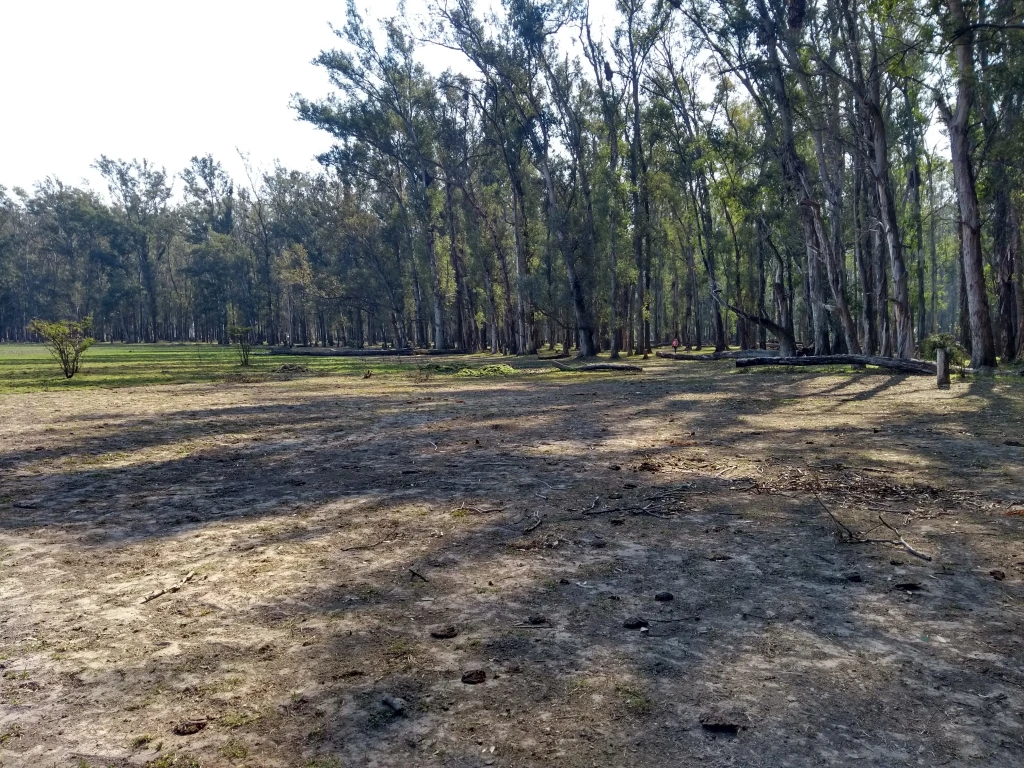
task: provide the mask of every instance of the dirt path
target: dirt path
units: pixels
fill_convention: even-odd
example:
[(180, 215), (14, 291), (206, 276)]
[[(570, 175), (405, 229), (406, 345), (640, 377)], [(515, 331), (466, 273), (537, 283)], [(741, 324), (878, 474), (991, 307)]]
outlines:
[[(1024, 446), (1024, 402), (1024, 386), (1003, 380), (963, 381), (940, 393), (929, 379), (762, 371), (736, 374), (728, 362), (690, 365), (658, 361), (639, 376), (523, 373), (506, 379), (313, 377), (284, 381), (5, 396), (0, 406), (0, 766), (543, 766), (811, 766), (838, 765), (1006, 766), (1024, 763)], [(824, 507), (853, 532), (892, 539), (879, 514), (931, 562), (894, 545), (846, 543)], [(484, 683), (461, 682), (473, 670), (484, 670)]]

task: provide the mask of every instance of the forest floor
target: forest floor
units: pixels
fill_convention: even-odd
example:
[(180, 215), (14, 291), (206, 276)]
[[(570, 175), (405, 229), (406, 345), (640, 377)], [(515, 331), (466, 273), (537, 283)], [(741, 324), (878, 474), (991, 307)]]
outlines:
[[(302, 767), (379, 766), (1007, 766), (1024, 764), (1024, 385), (1020, 378), (955, 379), (950, 391), (936, 391), (933, 379), (867, 372), (735, 370), (731, 363), (646, 362), (642, 375), (552, 373), (535, 360), (513, 375), (458, 376), (465, 357), (376, 366), (362, 360), (335, 374), (263, 374), (217, 382), (0, 394), (0, 766)], [(842, 526), (865, 538), (896, 539), (879, 515), (926, 561), (899, 544), (849, 542)]]

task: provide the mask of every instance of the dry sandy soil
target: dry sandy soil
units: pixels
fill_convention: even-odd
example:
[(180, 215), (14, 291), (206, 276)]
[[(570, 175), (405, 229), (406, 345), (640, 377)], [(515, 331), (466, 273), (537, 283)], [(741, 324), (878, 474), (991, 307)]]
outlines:
[[(398, 373), (78, 392), (8, 395), (0, 405), (0, 766), (19, 766), (690, 766), (1024, 766), (1024, 446), (1024, 385), (1008, 379), (959, 381), (943, 393), (928, 378), (733, 370), (728, 363), (651, 362), (642, 375), (523, 372), (513, 377), (471, 379)], [(840, 523), (858, 538), (896, 539), (878, 514), (929, 562), (896, 544), (850, 542)], [(484, 683), (461, 682), (472, 670), (484, 670)]]

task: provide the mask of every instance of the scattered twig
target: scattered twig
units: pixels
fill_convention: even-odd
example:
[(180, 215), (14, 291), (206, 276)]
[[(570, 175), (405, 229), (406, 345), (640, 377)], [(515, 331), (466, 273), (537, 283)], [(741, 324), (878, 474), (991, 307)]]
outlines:
[(579, 511), (585, 515), (591, 513), (595, 510), (600, 498), (599, 496), (595, 496), (593, 503), (588, 507)]
[(469, 511), (478, 514), (484, 514), (504, 511), (504, 508), (499, 507), (491, 508), (481, 508), (473, 506), (468, 506), (464, 503), (458, 507), (448, 510), (446, 514), (452, 514), (458, 512)]
[(524, 533), (529, 533), (538, 528), (542, 524), (543, 520), (537, 512), (532, 513), (536, 521), (524, 529)]
[(154, 591), (148, 594), (139, 601), (140, 604), (144, 604), (161, 596), (168, 593), (174, 593), (178, 591), (195, 576), (195, 571), (190, 571), (185, 577), (175, 584), (170, 587)]
[(932, 557), (917, 550), (909, 544), (897, 529), (884, 520), (881, 514), (878, 515), (880, 523), (896, 535), (897, 539), (871, 538), (866, 538), (864, 533), (858, 535), (853, 533), (851, 529), (841, 522), (815, 493), (815, 498), (829, 516), (843, 531), (846, 535), (846, 542), (859, 544), (872, 543), (889, 544), (895, 546), (901, 546), (911, 554), (931, 563)]
[(887, 528), (896, 534), (899, 544), (903, 546), (908, 552), (926, 561), (932, 561), (931, 557), (913, 548), (902, 536), (900, 531), (885, 521), (880, 513), (878, 517), (881, 523)]
[(344, 552), (370, 549), (374, 548), (389, 540), (385, 537), (371, 544), (358, 545), (342, 548), (338, 551)]
[(418, 578), (425, 582), (429, 582), (429, 579), (411, 567), (408, 569), (411, 575), (411, 580), (415, 580), (415, 578)]
[(834, 522), (844, 531), (848, 539), (852, 541), (857, 538), (849, 528), (837, 518), (825, 504), (817, 494), (815, 494), (815, 498), (819, 504)]
[(666, 619), (647, 619), (648, 622), (653, 623), (674, 623), (690, 621), (694, 620), (695, 617), (686, 617)]

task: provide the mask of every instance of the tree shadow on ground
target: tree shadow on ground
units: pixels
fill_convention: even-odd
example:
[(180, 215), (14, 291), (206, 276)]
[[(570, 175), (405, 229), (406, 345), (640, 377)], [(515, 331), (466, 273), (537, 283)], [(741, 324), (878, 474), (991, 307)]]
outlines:
[[(884, 476), (936, 439), (917, 430), (924, 414), (899, 406), (911, 382), (871, 389), (892, 407), (865, 415), (849, 392), (870, 382), (837, 387), (834, 378), (747, 377), (674, 370), (646, 382), (549, 380), (435, 385), (395, 401), (365, 393), (289, 393), (260, 416), (261, 440), (253, 440), (250, 410), (191, 407), (178, 412), (182, 434), (148, 433), (146, 418), (122, 420), (118, 434), (77, 436), (68, 455), (107, 454), (136, 434), (140, 459), (126, 467), (60, 468), (17, 477), (16, 497), (39, 508), (8, 506), (0, 530), (22, 584), (5, 586), (5, 637), (20, 663), (46, 684), (44, 700), (31, 702), (17, 754), (33, 760), (50, 743), (78, 744), (53, 733), (68, 718), (114, 734), (159, 733), (168, 751), (194, 752), (210, 765), (231, 764), (218, 750), (235, 739), (267, 765), (293, 765), (336, 757), (354, 765), (664, 765), (666, 760), (724, 765), (958, 764), (1005, 765), (1020, 761), (1020, 580), (995, 581), (984, 566), (1020, 547), (1021, 529), (1016, 518), (1001, 518), (1000, 538), (984, 539), (994, 523), (948, 480), (965, 476), (955, 451), (937, 449), (906, 478)], [(937, 560), (927, 565), (890, 546), (842, 544), (815, 494), (858, 531), (867, 528), (876, 505), (895, 506)], [(139, 596), (191, 569), (200, 575), (181, 591), (139, 606)], [(8, 467), (31, 474), (53, 460), (16, 448), (4, 454)], [(734, 736), (706, 731), (699, 718), (718, 709), (744, 727)], [(147, 460), (143, 452), (208, 439), (187, 456)], [(169, 726), (200, 714), (211, 722), (199, 735), (173, 736)], [(35, 602), (46, 592), (62, 597), (62, 610), (46, 615)], [(473, 667), (487, 670), (487, 683), (466, 686), (460, 675)], [(434, 639), (428, 626), (456, 625), (456, 638)], [(622, 627), (631, 615), (648, 619), (649, 633)], [(324, 416), (339, 399), (354, 422)], [(28, 651), (42, 634), (52, 658)], [(675, 598), (662, 604), (652, 597), (665, 589)], [(109, 759), (124, 759), (104, 736)], [(957, 505), (958, 527), (943, 514)]]

